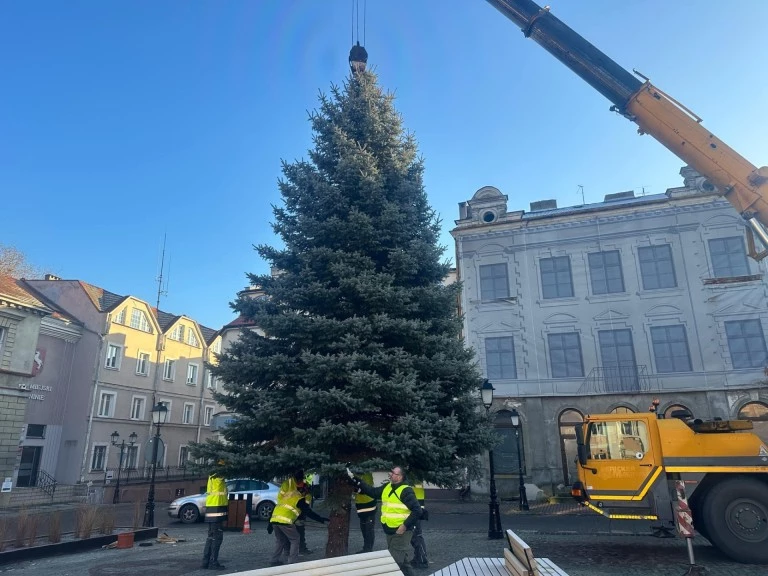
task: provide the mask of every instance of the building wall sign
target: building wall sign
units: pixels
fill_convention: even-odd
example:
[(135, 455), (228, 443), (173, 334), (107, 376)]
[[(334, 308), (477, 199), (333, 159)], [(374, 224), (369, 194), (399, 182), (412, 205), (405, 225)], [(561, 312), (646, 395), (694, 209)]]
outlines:
[(19, 386), (20, 389), (30, 391), (29, 400), (44, 401), (45, 399), (45, 394), (42, 392), (53, 392), (53, 387), (48, 385), (20, 383)]

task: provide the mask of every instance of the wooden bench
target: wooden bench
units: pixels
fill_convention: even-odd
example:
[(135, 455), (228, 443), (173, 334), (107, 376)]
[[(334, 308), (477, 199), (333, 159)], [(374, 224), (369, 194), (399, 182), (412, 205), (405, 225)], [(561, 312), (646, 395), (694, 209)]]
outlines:
[(404, 576), (391, 555), (386, 549), (369, 553), (350, 555), (284, 565), (235, 573), (229, 576), (284, 576), (288, 575), (305, 576), (347, 575), (352, 576)]
[(569, 575), (548, 558), (535, 558), (531, 549), (524, 541), (511, 530), (507, 530), (506, 535), (509, 547), (504, 549), (504, 558), (465, 558), (432, 574), (431, 576), (567, 576)]
[(511, 530), (506, 530), (506, 535), (509, 546), (504, 552), (505, 567), (510, 575), (515, 576), (568, 576), (566, 572), (561, 569), (553, 562), (547, 558), (535, 558), (531, 549), (524, 541)]

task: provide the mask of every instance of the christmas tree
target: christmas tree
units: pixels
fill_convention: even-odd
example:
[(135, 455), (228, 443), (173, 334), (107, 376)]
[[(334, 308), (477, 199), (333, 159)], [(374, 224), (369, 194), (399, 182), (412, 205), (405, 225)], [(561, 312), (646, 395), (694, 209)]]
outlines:
[(226, 384), (217, 399), (236, 415), (225, 431), (225, 441), (197, 446), (196, 455), (215, 461), (224, 460), (225, 473), (268, 479), (287, 475), (299, 467), (329, 477), (328, 501), (331, 511), (327, 556), (347, 554), (351, 487), (343, 471), (348, 461), (356, 471), (386, 470), (396, 463), (408, 467), (410, 478), (455, 488), (477, 469), (477, 456), (491, 444), (491, 431), (484, 414), (477, 410), (480, 379), (470, 351), (464, 347), (457, 307), (459, 284), (443, 284), (450, 270), (438, 241), (440, 222), (428, 203), (422, 180), (424, 168), (414, 137), (405, 132), (391, 95), (382, 91), (373, 72), (354, 69), (343, 85), (320, 97), (319, 109), (309, 115), (315, 143), (308, 160), (283, 164), (283, 177), (279, 183), (284, 205), (274, 208), (274, 232), (282, 239), (283, 247), (257, 246), (258, 254), (272, 266), (271, 275), (248, 275), (252, 284), (260, 288), (261, 298), (240, 298), (233, 307), (259, 329), (247, 331), (221, 355), (215, 374)]

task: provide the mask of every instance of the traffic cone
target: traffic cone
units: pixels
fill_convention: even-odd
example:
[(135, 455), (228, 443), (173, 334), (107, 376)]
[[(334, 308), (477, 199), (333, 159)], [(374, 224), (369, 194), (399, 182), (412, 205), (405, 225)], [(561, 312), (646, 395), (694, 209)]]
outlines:
[(244, 534), (250, 534), (251, 532), (250, 524), (249, 515), (247, 512), (244, 519), (243, 531), (241, 532)]

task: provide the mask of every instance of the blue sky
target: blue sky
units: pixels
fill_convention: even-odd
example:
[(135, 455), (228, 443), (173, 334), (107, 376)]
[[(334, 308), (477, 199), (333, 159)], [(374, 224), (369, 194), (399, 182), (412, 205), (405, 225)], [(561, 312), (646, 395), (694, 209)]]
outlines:
[[(266, 272), (251, 245), (273, 242), (270, 205), (280, 201), (277, 186), (281, 161), (302, 158), (312, 143), (306, 111), (316, 108), (318, 92), (344, 80), (352, 37), (351, 0), (127, 1), (1, 0), (0, 5), (0, 243), (13, 244), (44, 269), (154, 302), (161, 242), (167, 232), (171, 267), (169, 292), (160, 306), (217, 328), (234, 318), (228, 304), (245, 284), (245, 271)], [(484, 0), (366, 0), (365, 44), (382, 85), (397, 95), (396, 105), (419, 142), (426, 164), (425, 182), (431, 203), (444, 219), (443, 244), (454, 250), (449, 231), (458, 215), (457, 205), (485, 185), (494, 185), (510, 196), (509, 209), (527, 209), (530, 201), (556, 197), (560, 206), (582, 203), (577, 186), (583, 185), (586, 201), (600, 201), (605, 194), (632, 189), (657, 194), (680, 184), (680, 161), (648, 136), (638, 137), (632, 124), (609, 112), (607, 101), (529, 39)], [(612, 0), (562, 0), (551, 5), (555, 14), (624, 67), (638, 70), (705, 119), (707, 127), (758, 166), (768, 164), (765, 105), (768, 100), (765, 37), (768, 3), (762, 0)]]

